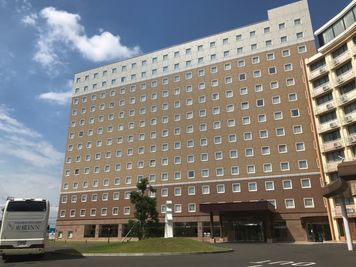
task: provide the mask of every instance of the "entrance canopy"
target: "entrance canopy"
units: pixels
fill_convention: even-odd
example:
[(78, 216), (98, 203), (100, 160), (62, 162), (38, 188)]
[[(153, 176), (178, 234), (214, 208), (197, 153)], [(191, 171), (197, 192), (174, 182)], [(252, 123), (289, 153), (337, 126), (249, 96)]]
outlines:
[(275, 210), (274, 206), (269, 202), (267, 201), (257, 201), (253, 202), (240, 202), (218, 203), (212, 203), (200, 204), (200, 211), (205, 213), (224, 212), (229, 212), (250, 211), (267, 211), (274, 212)]
[(352, 161), (349, 161), (340, 163), (338, 166), (338, 179), (327, 185), (324, 189), (323, 196), (329, 198), (329, 197), (342, 196), (347, 197), (356, 196), (356, 160)]

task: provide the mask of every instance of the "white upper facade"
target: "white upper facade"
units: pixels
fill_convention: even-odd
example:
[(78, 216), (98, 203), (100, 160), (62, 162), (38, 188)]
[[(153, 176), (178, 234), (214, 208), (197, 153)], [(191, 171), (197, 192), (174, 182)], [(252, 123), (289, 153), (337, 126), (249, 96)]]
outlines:
[(73, 97), (76, 96), (139, 82), (197, 68), (236, 58), (241, 58), (245, 56), (309, 41), (314, 40), (307, 0), (304, 0), (273, 9), (268, 11), (268, 20), (196, 40), (146, 54), (114, 63), (75, 74), (73, 89)]
[(349, 32), (352, 31), (356, 24), (356, 0), (352, 0), (345, 8), (334, 17), (322, 26), (322, 27), (315, 31), (315, 35), (317, 36), (319, 41), (320, 47), (317, 51), (321, 52), (334, 43), (336, 43), (345, 35)]

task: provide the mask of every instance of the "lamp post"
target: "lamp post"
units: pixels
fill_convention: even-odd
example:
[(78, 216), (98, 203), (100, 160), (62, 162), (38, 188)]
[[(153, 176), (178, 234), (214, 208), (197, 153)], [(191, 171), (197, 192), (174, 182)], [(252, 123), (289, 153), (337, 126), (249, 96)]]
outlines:
[(107, 231), (108, 243), (110, 243), (110, 236), (111, 230), (111, 226), (109, 225), (107, 229)]

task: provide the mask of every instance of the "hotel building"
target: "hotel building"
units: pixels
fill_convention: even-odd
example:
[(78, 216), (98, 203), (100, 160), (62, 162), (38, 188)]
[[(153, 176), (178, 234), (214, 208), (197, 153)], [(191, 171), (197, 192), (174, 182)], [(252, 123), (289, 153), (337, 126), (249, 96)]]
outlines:
[[(327, 185), (327, 189), (324, 195), (328, 197), (331, 208), (331, 225), (336, 239), (344, 239), (345, 235), (342, 217), (342, 202), (345, 202), (348, 215), (352, 238), (356, 240), (356, 210), (354, 198), (356, 194), (356, 189), (352, 190), (352, 183), (346, 186), (347, 182), (352, 176), (356, 177), (356, 86), (355, 81), (356, 57), (356, 1), (353, 1), (332, 19), (315, 32), (320, 44), (319, 52), (305, 61), (312, 109), (315, 119), (315, 130), (319, 146), (322, 165)], [(347, 180), (339, 179), (345, 171), (339, 168), (347, 165), (350, 170)]]
[(326, 207), (322, 195), (322, 179), (312, 124), (312, 117), (308, 109), (309, 101), (306, 90), (303, 60), (315, 54), (315, 44), (307, 2), (303, 0), (268, 11), (267, 20), (100, 67), (75, 74), (57, 226), (57, 239), (122, 238), (128, 232), (127, 221), (133, 218), (134, 210), (130, 203), (129, 195), (140, 179), (147, 177), (155, 189), (161, 221), (164, 222), (165, 203), (168, 199), (173, 202), (174, 235), (195, 237), (200, 239), (218, 237), (232, 241), (290, 241), (330, 239)]

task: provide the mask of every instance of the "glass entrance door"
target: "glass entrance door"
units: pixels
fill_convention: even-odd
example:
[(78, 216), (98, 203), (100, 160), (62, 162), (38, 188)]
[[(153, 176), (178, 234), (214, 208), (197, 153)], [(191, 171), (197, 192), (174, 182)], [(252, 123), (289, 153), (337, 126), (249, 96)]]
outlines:
[(243, 242), (263, 242), (264, 240), (263, 222), (259, 221), (260, 222), (245, 222), (239, 221), (234, 223), (235, 233), (235, 237), (236, 241)]
[(328, 224), (307, 224), (306, 230), (307, 230), (308, 241), (317, 242), (321, 242), (325, 240), (331, 240), (331, 236), (330, 229)]

